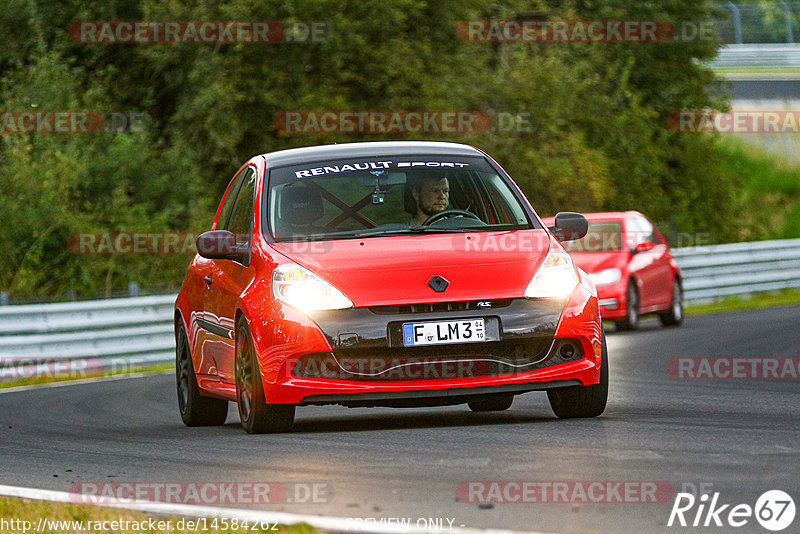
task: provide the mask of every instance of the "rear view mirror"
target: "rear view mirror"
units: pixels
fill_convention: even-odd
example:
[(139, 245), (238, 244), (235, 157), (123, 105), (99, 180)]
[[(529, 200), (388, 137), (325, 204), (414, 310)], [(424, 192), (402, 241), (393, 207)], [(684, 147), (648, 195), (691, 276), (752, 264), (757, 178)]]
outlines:
[(558, 240), (562, 242), (582, 239), (588, 233), (588, 222), (586, 218), (579, 213), (571, 212), (559, 212), (555, 217), (555, 225), (548, 228)]
[(227, 259), (242, 262), (244, 254), (240, 252), (236, 242), (236, 237), (232, 232), (225, 230), (216, 230), (202, 233), (198, 236), (196, 244), (199, 255), (208, 259)]
[(401, 185), (406, 183), (406, 174), (403, 172), (387, 172), (387, 173), (378, 175), (373, 177), (367, 176), (362, 179), (364, 186), (371, 187), (379, 186), (384, 187), (391, 185)]
[(637, 254), (643, 252), (651, 250), (655, 247), (655, 243), (651, 241), (644, 241), (639, 243), (635, 246), (633, 250), (633, 254)]

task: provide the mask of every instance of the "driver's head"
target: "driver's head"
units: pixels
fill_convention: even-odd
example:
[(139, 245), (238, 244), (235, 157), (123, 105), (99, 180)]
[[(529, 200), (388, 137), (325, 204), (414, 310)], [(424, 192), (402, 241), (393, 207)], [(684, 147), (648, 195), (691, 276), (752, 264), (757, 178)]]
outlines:
[(412, 185), (411, 192), (413, 198), (416, 204), (416, 211), (413, 217), (419, 225), (432, 215), (446, 210), (449, 203), (449, 184), (446, 176), (431, 175), (424, 177)]

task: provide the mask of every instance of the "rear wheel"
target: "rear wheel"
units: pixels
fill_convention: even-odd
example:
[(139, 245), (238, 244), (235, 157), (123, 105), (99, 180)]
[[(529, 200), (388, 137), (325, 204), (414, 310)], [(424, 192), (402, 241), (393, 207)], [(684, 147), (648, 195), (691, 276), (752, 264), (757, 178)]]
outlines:
[(184, 328), (181, 324), (176, 339), (176, 375), (178, 402), (179, 410), (184, 424), (188, 426), (202, 426), (223, 425), (227, 417), (228, 404), (225, 400), (202, 396), (199, 390), (189, 347), (188, 339)]
[(236, 335), (235, 374), (238, 409), (242, 425), (246, 432), (252, 434), (285, 432), (290, 430), (293, 424), (295, 409), (294, 404), (267, 404), (264, 393), (262, 380), (251, 334), (246, 322), (242, 318), (238, 325)]
[(683, 291), (679, 279), (676, 277), (673, 282), (673, 288), (671, 305), (670, 310), (665, 313), (660, 314), (659, 318), (663, 326), (678, 326), (683, 322), (684, 314)]
[(481, 398), (470, 401), (468, 403), (469, 408), (474, 412), (502, 411), (511, 407), (514, 397), (513, 395), (496, 395), (494, 396)]
[(636, 330), (639, 325), (639, 303), (638, 294), (634, 280), (630, 279), (628, 283), (626, 295), (626, 314), (624, 319), (616, 322), (617, 330)]
[(576, 386), (548, 390), (548, 397), (552, 410), (558, 418), (582, 418), (599, 416), (604, 412), (607, 402), (609, 377), (607, 348), (604, 332), (601, 338), (601, 360), (600, 379), (598, 385)]

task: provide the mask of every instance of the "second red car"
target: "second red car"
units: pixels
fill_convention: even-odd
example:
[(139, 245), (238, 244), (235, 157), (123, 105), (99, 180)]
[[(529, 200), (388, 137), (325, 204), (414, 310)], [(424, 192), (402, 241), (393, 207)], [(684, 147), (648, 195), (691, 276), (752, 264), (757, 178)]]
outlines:
[[(564, 243), (575, 264), (586, 272), (596, 286), (603, 319), (614, 321), (619, 329), (632, 330), (638, 327), (640, 316), (647, 314), (657, 314), (663, 326), (676, 326), (681, 324), (684, 316), (682, 279), (680, 270), (663, 235), (647, 217), (636, 211), (606, 212), (584, 214), (589, 223), (588, 234), (582, 239)], [(546, 224), (553, 225), (554, 219), (544, 219)]]

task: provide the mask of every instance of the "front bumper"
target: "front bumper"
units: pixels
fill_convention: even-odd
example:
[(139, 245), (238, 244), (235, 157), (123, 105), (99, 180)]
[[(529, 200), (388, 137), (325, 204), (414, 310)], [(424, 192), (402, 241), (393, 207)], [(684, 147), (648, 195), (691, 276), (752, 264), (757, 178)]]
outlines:
[[(597, 298), (581, 284), (567, 301), (514, 299), (405, 306), (389, 306), (303, 314), (287, 307), (281, 320), (270, 326), (271, 340), (268, 349), (259, 351), (265, 395), (270, 403), (319, 404), (343, 404), (349, 406), (412, 406), (462, 403), (474, 395), (513, 393), (595, 383), (599, 380), (600, 332)], [(402, 346), (402, 323), (465, 319), (483, 317), (487, 325), (496, 324), (500, 340), (487, 342), (415, 347)]]
[(615, 320), (624, 318), (626, 314), (627, 298), (627, 283), (624, 279), (612, 284), (596, 286), (598, 298), (603, 319)]

